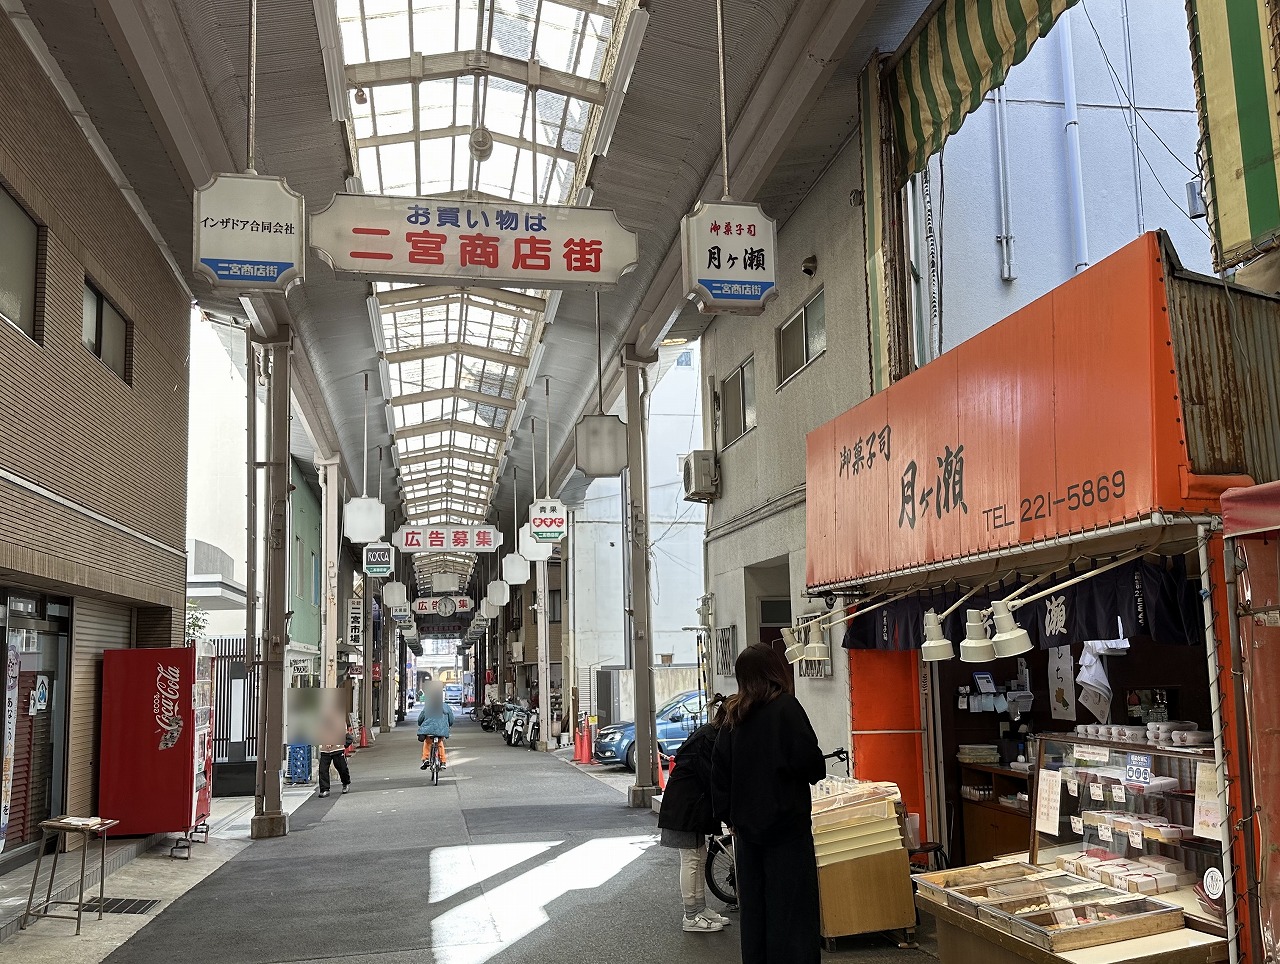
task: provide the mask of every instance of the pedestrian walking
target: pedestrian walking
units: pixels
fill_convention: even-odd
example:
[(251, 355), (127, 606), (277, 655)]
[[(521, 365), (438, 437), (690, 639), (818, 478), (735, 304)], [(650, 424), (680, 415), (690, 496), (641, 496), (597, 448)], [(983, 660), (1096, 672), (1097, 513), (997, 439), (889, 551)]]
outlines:
[(444, 702), (444, 684), (430, 683), (424, 694), (422, 707), (417, 718), (417, 737), (422, 746), (422, 761), (420, 769), (424, 770), (428, 768), (430, 759), (431, 737), (440, 737), (438, 752), (441, 770), (446, 767), (446, 741), (450, 734), (454, 719), (454, 714), (450, 706)]
[(319, 798), (329, 797), (331, 784), (331, 766), (336, 767), (341, 782), (343, 795), (349, 791), (351, 780), (347, 759), (348, 748), (354, 743), (350, 727), (348, 727), (342, 743), (320, 744), (319, 779)]
[(732, 921), (710, 908), (706, 905), (704, 868), (706, 861), (708, 835), (720, 832), (720, 823), (714, 817), (711, 797), (712, 762), (723, 698), (718, 696), (708, 708), (708, 722), (691, 734), (678, 751), (663, 796), (658, 822), (661, 846), (678, 849), (680, 853), (679, 883), (683, 906), (682, 930), (692, 933), (717, 932)]
[(744, 649), (734, 665), (739, 692), (728, 700), (713, 753), (713, 808), (716, 818), (726, 823), (734, 834), (742, 964), (819, 964), (820, 936), (818, 877), (812, 834), (810, 786), (825, 777), (825, 762), (811, 723), (795, 695), (791, 668), (771, 645), (760, 643)]

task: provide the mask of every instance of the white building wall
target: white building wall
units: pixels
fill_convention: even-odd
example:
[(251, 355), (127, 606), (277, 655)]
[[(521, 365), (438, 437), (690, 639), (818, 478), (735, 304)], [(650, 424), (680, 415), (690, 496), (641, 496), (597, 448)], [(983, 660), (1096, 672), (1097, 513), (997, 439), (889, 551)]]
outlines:
[[(779, 232), (778, 297), (759, 319), (718, 317), (702, 339), (704, 373), (720, 381), (750, 356), (755, 363), (756, 427), (720, 451), (721, 495), (708, 511), (707, 556), (717, 627), (736, 626), (739, 650), (759, 638), (758, 598), (775, 583), (751, 571), (786, 559), (794, 616), (826, 609), (819, 600), (805, 600), (805, 434), (864, 400), (869, 392), (862, 210), (850, 206), (850, 192), (863, 187), (857, 146), (850, 143)], [(999, 202), (994, 105), (990, 97), (929, 164), (934, 218), (942, 217), (942, 349), (953, 347), (1072, 277), (1074, 264), (1066, 184), (1061, 61), (1056, 32), (1049, 34), (1011, 74), (1006, 87), (1016, 281), (1000, 278)], [(1138, 111), (1169, 149), (1138, 119), (1145, 230), (1168, 229), (1184, 262), (1193, 269), (1209, 270), (1209, 241), (1182, 208), (1197, 135), (1185, 13), (1181, 0), (1129, 0)], [(1128, 117), (1085, 11), (1090, 14), (1121, 82), (1127, 81), (1120, 4), (1087, 0), (1070, 13), (1079, 106), (1089, 259), (1095, 263), (1139, 234)], [(776, 384), (776, 332), (821, 286), (825, 289), (827, 350), (780, 389)], [(825, 749), (849, 745), (849, 664), (837, 650), (832, 679), (798, 679), (797, 689)], [(813, 279), (800, 273), (800, 262), (811, 254), (819, 259)], [(732, 677), (718, 673), (716, 688), (732, 690)], [(712, 406), (706, 405), (708, 433), (715, 426)]]
[[(703, 591), (703, 539), (705, 516), (702, 504), (684, 502), (679, 457), (703, 446), (698, 345), (672, 352), (672, 362), (661, 379), (650, 389), (648, 442), (654, 660), (668, 653), (674, 665), (697, 663), (696, 635), (682, 629), (697, 623), (696, 609)], [(573, 545), (575, 643), (578, 672), (625, 665), (626, 657), (624, 602), (624, 550), (620, 480), (599, 478), (588, 488), (583, 506), (575, 510)]]

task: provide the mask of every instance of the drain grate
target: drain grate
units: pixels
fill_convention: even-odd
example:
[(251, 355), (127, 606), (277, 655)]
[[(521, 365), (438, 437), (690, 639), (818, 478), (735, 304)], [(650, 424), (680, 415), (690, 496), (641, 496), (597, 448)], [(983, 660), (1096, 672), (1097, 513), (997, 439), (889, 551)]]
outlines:
[[(102, 912), (108, 914), (141, 915), (149, 913), (160, 901), (156, 899), (106, 898), (102, 903)], [(94, 898), (85, 902), (84, 913), (97, 913), (99, 909), (99, 898)]]

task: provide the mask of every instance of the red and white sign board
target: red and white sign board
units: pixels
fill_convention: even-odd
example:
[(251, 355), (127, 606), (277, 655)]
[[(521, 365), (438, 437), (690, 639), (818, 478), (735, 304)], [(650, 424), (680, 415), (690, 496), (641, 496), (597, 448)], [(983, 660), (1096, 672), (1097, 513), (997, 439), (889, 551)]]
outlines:
[(559, 542), (567, 533), (568, 516), (565, 506), (559, 500), (536, 500), (530, 507), (530, 525), (533, 538), (539, 542)]
[[(465, 613), (474, 611), (474, 603), (469, 597), (461, 596), (434, 596), (415, 599), (412, 604), (413, 612), (418, 615), (435, 615), (440, 614), (441, 600), (448, 599), (452, 601), (453, 611), (446, 615), (452, 615), (456, 613)], [(444, 608), (449, 608), (447, 603)]]
[(543, 288), (615, 285), (621, 275), (633, 269), (638, 257), (637, 236), (623, 227), (610, 209), (463, 200), (441, 197), (398, 197), (338, 193), (330, 205), (310, 218), (309, 243), (336, 271), (374, 278), (426, 278), (538, 289)]
[(496, 526), (416, 526), (404, 525), (393, 534), (392, 543), (404, 553), (486, 553), (496, 551), (503, 538)]

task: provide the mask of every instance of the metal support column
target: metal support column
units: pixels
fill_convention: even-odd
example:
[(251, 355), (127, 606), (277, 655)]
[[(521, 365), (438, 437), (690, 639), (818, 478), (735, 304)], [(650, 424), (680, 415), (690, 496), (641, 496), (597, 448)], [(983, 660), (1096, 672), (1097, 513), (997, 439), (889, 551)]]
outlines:
[(339, 458), (318, 461), (321, 472), (322, 490), (322, 550), (323, 594), (322, 625), (320, 654), (321, 660), (320, 674), (322, 687), (333, 687), (337, 685), (337, 662), (338, 644), (346, 630), (346, 625), (340, 617), (338, 596), (340, 536), (339, 522), (340, 484), (341, 467)]
[(579, 702), (575, 618), (574, 602), (576, 593), (576, 587), (574, 551), (576, 546), (575, 533), (576, 510), (567, 509), (566, 551), (563, 556), (561, 569), (562, 671), (562, 712), (567, 712), (570, 734), (575, 734), (578, 726)]
[(379, 729), (381, 733), (389, 733), (392, 728), (391, 718), (392, 708), (392, 693), (395, 677), (394, 661), (399, 659), (397, 641), (398, 634), (395, 620), (391, 619), (389, 611), (384, 609), (381, 631), (381, 679), (379, 683), (380, 706), (379, 713)]
[(281, 319), (268, 349), (271, 361), (267, 405), (270, 431), (267, 472), (267, 529), (265, 634), (261, 649), (260, 682), (265, 698), (265, 710), (259, 722), (258, 765), (260, 804), (251, 822), (251, 836), (255, 839), (284, 836), (287, 832), (287, 817), (282, 808), (281, 772), (283, 761), (283, 711), (285, 679), (284, 671), (288, 629), (289, 573), (287, 540), (290, 479), (289, 431), (290, 413), (290, 327)]
[(656, 741), (653, 698), (651, 618), (648, 509), (647, 432), (645, 405), (645, 361), (637, 357), (633, 344), (624, 348), (625, 400), (627, 423), (627, 550), (629, 561), (628, 609), (634, 686), (636, 733), (635, 744), (635, 784), (629, 789), (628, 804), (635, 808), (648, 808), (656, 791)]
[(537, 664), (538, 668), (538, 706), (540, 739), (537, 749), (544, 750), (549, 749), (551, 736), (551, 688), (549, 648), (549, 572), (550, 566), (548, 560), (535, 563), (535, 573), (537, 600), (536, 609), (536, 630), (538, 638)]
[[(368, 735), (368, 741), (374, 739), (372, 726), (373, 714), (372, 688), (373, 682), (372, 675), (374, 640), (374, 595), (376, 591), (376, 582), (374, 577), (366, 575), (364, 579), (365, 588), (364, 593), (365, 616), (364, 637), (362, 651), (362, 675), (360, 689), (359, 709), (362, 732)], [(386, 618), (384, 611), (381, 618)]]

